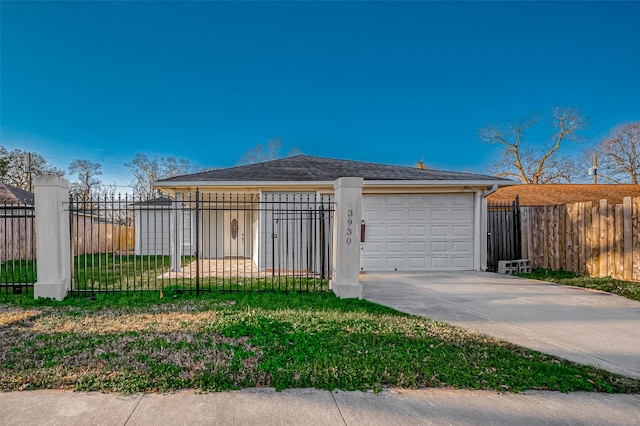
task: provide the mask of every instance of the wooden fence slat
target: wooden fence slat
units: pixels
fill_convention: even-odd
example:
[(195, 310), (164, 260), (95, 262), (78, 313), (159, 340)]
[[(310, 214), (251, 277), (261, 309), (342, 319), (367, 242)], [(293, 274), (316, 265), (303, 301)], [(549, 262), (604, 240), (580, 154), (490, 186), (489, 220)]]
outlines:
[(632, 257), (633, 267), (633, 275), (632, 279), (636, 281), (640, 281), (640, 197), (634, 198), (631, 204), (632, 209), (631, 220), (631, 234), (633, 237), (633, 253)]
[(585, 257), (586, 257), (585, 261), (586, 275), (593, 275), (593, 249), (592, 234), (593, 230), (592, 225), (592, 213), (593, 209), (592, 202), (586, 202), (584, 208), (585, 219), (584, 228), (585, 226), (584, 233)]
[(546, 243), (542, 245), (543, 249), (543, 256), (545, 268), (552, 268), (551, 254), (552, 256), (552, 249), (550, 246), (550, 242), (552, 238), (550, 231), (550, 225), (552, 214), (552, 210), (549, 205), (544, 207), (543, 213), (542, 240), (542, 241)]
[(607, 263), (608, 269), (607, 276), (611, 276), (615, 275), (615, 243), (616, 239), (615, 232), (615, 205), (608, 204), (607, 217), (606, 215), (607, 229), (607, 234), (608, 238), (607, 243)]
[(566, 227), (566, 205), (558, 205), (558, 243), (559, 247), (558, 252), (558, 270), (567, 270), (567, 250)]
[(600, 267), (599, 276), (603, 277), (608, 275), (608, 266), (609, 248), (607, 234), (607, 225), (608, 203), (606, 199), (600, 201), (600, 210), (599, 214), (600, 224), (600, 234), (599, 238), (600, 256)]
[(631, 197), (625, 197), (623, 200), (622, 210), (623, 208), (623, 255), (622, 278), (625, 280), (631, 280), (633, 277), (633, 245), (632, 222), (632, 214), (633, 206)]
[(593, 206), (592, 215), (592, 252), (594, 269), (593, 272), (593, 276), (599, 276), (600, 272), (600, 226), (599, 207), (599, 203), (595, 203)]
[(543, 242), (543, 236), (544, 234), (543, 229), (543, 225), (542, 221), (544, 216), (544, 209), (536, 211), (537, 217), (537, 228), (536, 232), (537, 246), (538, 247), (537, 254), (537, 262), (541, 267), (545, 267), (544, 251)]
[(571, 270), (576, 272), (580, 272), (579, 246), (579, 203), (572, 203), (572, 221), (571, 219), (572, 226), (572, 263)]
[(545, 226), (545, 230), (546, 234), (543, 239), (548, 242), (545, 246), (545, 257), (546, 263), (549, 268), (555, 269), (556, 260), (557, 256), (556, 245), (556, 236), (554, 232), (554, 229), (556, 225), (554, 222), (554, 216), (555, 210), (554, 206), (549, 206), (546, 210), (547, 220)]
[(623, 276), (624, 261), (623, 250), (623, 236), (624, 238), (623, 220), (622, 205), (615, 205), (614, 210), (615, 214), (614, 219), (614, 237), (615, 241), (614, 264), (614, 271), (612, 275), (614, 277), (619, 278)]
[(573, 245), (572, 247), (573, 242), (571, 232), (572, 232), (571, 213), (571, 205), (567, 204), (565, 207), (565, 229), (566, 259), (566, 270), (571, 270), (572, 261)]
[(521, 235), (521, 250), (523, 259), (529, 258), (529, 253), (530, 253), (528, 245), (529, 245), (529, 233), (527, 232), (528, 228), (528, 221), (527, 217), (529, 209), (520, 209)]
[(538, 262), (539, 246), (538, 241), (539, 241), (537, 233), (537, 209), (530, 209), (529, 223), (531, 231), (531, 245), (532, 249), (530, 259), (533, 268), (538, 268), (542, 267)]
[(581, 201), (578, 205), (578, 231), (577, 235), (578, 241), (578, 248), (579, 252), (578, 256), (579, 272), (581, 274), (587, 274), (586, 257), (586, 250), (585, 213), (585, 203)]

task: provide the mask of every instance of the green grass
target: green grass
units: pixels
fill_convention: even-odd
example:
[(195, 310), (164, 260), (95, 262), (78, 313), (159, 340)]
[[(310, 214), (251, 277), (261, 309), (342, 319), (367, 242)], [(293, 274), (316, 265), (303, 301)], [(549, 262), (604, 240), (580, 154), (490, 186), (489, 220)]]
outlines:
[[(271, 291), (275, 290), (298, 291), (326, 291), (328, 287), (328, 280), (312, 276), (228, 277), (200, 277), (198, 285), (195, 276), (179, 277), (175, 275), (163, 276), (170, 268), (170, 256), (120, 255), (109, 253), (101, 253), (75, 256), (72, 263), (75, 291), (86, 292), (105, 292), (161, 290), (166, 291), (176, 290), (194, 292), (197, 286), (203, 291), (217, 290), (236, 291)], [(34, 283), (36, 279), (34, 272), (35, 261), (25, 260), (21, 261), (8, 261), (0, 266), (0, 283)], [(192, 256), (182, 256), (181, 266), (187, 265), (196, 259)]]
[[(154, 289), (162, 287), (162, 281), (158, 277), (169, 270), (171, 260), (170, 256), (152, 255), (119, 255), (112, 253), (100, 253), (75, 256), (72, 264), (76, 289), (88, 289), (93, 288), (105, 290), (110, 289), (121, 290), (147, 288)], [(181, 261), (182, 265), (190, 263), (194, 258), (190, 256), (184, 256)]]
[(530, 389), (548, 389), (564, 391), (640, 392), (640, 382), (590, 367), (583, 366), (430, 320), (405, 314), (361, 300), (340, 300), (330, 293), (208, 293), (196, 298), (187, 294), (169, 291), (160, 299), (158, 292), (144, 292), (126, 296), (98, 294), (95, 300), (72, 296), (63, 301), (35, 300), (24, 295), (0, 295), (0, 390), (55, 388), (121, 392), (165, 392), (183, 388), (211, 391), (270, 386), (280, 389), (295, 387), (352, 390), (379, 390), (385, 387), (446, 387), (519, 391)]
[[(75, 256), (72, 262), (75, 282), (85, 286), (102, 285), (111, 286), (129, 281), (133, 282), (134, 275), (138, 281), (149, 278), (155, 281), (157, 276), (168, 271), (171, 256), (121, 255), (110, 253), (100, 253)], [(0, 282), (36, 283), (35, 266), (35, 260), (10, 260), (0, 264)], [(181, 265), (185, 265), (193, 261), (195, 257), (183, 256)]]
[(0, 264), (0, 284), (7, 283), (18, 283), (22, 284), (27, 283), (36, 283), (36, 277), (35, 260), (9, 260)]
[(539, 280), (592, 289), (603, 291), (621, 296), (633, 300), (640, 301), (640, 282), (628, 281), (620, 280), (609, 277), (596, 277), (582, 276), (573, 272), (563, 271), (557, 271), (546, 269), (535, 269), (529, 274), (520, 274), (520, 276)]

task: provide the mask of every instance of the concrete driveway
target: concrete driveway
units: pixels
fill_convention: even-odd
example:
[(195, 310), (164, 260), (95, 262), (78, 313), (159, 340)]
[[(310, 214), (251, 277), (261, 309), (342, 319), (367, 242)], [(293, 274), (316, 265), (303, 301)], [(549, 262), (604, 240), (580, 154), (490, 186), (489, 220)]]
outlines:
[(640, 378), (640, 303), (607, 293), (485, 272), (446, 272), (396, 273), (361, 273), (365, 299), (405, 312), (438, 320), (505, 340), (523, 346), (584, 364), (588, 364), (631, 377)]

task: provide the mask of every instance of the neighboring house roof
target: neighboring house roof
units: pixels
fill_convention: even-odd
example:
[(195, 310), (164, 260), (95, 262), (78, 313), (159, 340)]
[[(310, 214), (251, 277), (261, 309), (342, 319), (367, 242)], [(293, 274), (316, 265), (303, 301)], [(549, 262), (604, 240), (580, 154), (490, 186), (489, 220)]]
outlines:
[(489, 195), (487, 199), (489, 203), (512, 202), (518, 195), (520, 205), (554, 205), (578, 202), (598, 202), (603, 199), (607, 199), (609, 204), (622, 204), (623, 197), (640, 197), (640, 185), (629, 184), (523, 184), (514, 186), (504, 187)]
[(342, 177), (361, 177), (366, 181), (449, 181), (453, 180), (466, 181), (495, 181), (495, 183), (509, 183), (503, 179), (488, 176), (470, 173), (443, 171), (430, 169), (420, 169), (416, 167), (399, 166), (329, 158), (301, 155), (281, 159), (258, 163), (179, 176), (158, 181), (159, 184), (191, 182), (320, 182), (334, 181)]
[(131, 204), (132, 206), (149, 207), (158, 207), (171, 206), (173, 200), (170, 198), (165, 196), (161, 196), (151, 199), (142, 201), (138, 201)]
[(0, 182), (0, 204), (15, 204), (17, 203), (29, 205), (34, 205), (34, 195), (32, 192), (28, 191), (9, 185)]

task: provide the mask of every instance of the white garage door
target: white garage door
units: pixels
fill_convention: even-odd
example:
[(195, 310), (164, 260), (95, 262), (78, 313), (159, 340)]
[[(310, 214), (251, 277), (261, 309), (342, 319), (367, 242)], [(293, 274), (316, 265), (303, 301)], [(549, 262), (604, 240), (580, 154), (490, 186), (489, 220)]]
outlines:
[(473, 194), (431, 194), (427, 195), (363, 195), (363, 216), (366, 224), (365, 241), (362, 245), (361, 256), (361, 270), (366, 271), (456, 270), (473, 270), (473, 221), (474, 199)]

